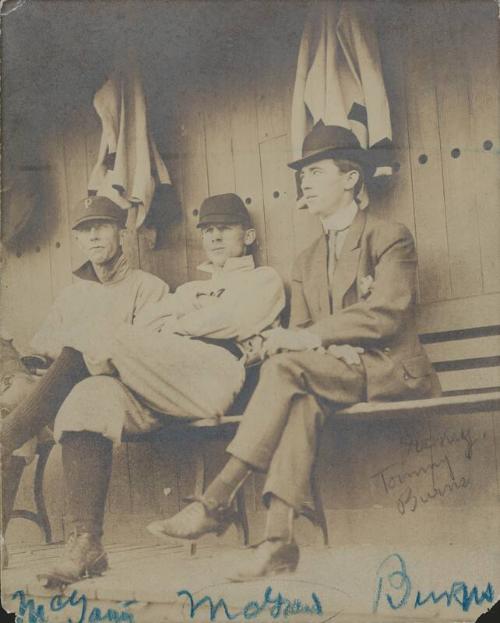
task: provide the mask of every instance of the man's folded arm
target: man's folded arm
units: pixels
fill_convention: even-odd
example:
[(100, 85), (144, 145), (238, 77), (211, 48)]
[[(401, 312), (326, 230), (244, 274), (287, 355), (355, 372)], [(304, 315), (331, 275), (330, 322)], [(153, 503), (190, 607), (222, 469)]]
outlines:
[(403, 329), (407, 315), (415, 301), (416, 291), (416, 254), (413, 238), (408, 230), (400, 224), (396, 230), (392, 228), (378, 233), (376, 244), (377, 262), (374, 268), (373, 288), (367, 298), (336, 312), (332, 315), (309, 326), (307, 330), (321, 337), (322, 345), (326, 347), (332, 344), (345, 344), (375, 347), (389, 339)]
[(221, 297), (216, 299), (211, 305), (188, 313), (177, 321), (177, 331), (186, 335), (201, 337), (209, 337), (215, 339), (230, 339), (243, 340), (261, 331), (272, 324), (284, 308), (285, 302), (284, 286), (280, 277), (274, 269), (269, 267), (262, 267), (254, 271), (243, 274), (241, 278), (241, 285), (227, 290)]
[(168, 315), (169, 311), (170, 301), (173, 297), (169, 292), (169, 288), (168, 284), (158, 277), (152, 274), (146, 273), (141, 274), (142, 279), (139, 286), (134, 304), (134, 316), (132, 322), (134, 324), (149, 324), (155, 314), (158, 315), (161, 309), (164, 315)]

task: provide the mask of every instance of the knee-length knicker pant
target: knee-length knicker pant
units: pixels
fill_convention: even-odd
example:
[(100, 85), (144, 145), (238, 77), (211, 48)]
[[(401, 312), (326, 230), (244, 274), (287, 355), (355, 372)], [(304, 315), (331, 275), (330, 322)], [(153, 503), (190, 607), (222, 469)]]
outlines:
[(245, 372), (242, 362), (224, 348), (170, 333), (153, 333), (147, 329), (125, 326), (113, 337), (110, 349), (111, 361), (118, 371), (119, 378), (103, 375), (91, 377), (79, 383), (72, 391), (63, 404), (56, 419), (54, 432), (57, 441), (63, 432), (85, 430), (99, 433), (119, 444), (123, 432), (146, 432), (161, 427), (163, 422), (160, 413), (178, 418), (195, 419), (221, 416), (228, 410), (243, 385)]

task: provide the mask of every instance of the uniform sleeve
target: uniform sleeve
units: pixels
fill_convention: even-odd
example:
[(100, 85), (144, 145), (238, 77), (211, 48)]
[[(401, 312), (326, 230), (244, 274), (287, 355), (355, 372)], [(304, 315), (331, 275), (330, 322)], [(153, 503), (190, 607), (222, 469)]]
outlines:
[[(169, 301), (172, 295), (169, 294), (169, 286), (162, 280), (158, 277), (150, 273), (142, 272), (140, 276), (140, 282), (138, 286), (135, 300), (132, 324), (136, 324), (136, 319), (139, 320), (142, 312), (149, 317), (148, 308), (152, 306), (160, 307), (156, 304), (165, 303), (164, 307), (168, 307)], [(162, 311), (166, 312), (166, 308)]]
[(291, 300), (290, 325), (291, 328), (301, 328), (306, 327), (311, 324), (312, 321), (310, 311), (304, 295), (302, 274), (300, 268), (300, 259), (295, 262), (292, 274), (291, 289)]
[(283, 282), (277, 272), (272, 267), (262, 267), (241, 275), (241, 281), (227, 289), (222, 296), (209, 306), (189, 313), (180, 318), (177, 323), (180, 331), (184, 334), (199, 337), (210, 337), (216, 339), (235, 339), (240, 341), (257, 334), (272, 324), (283, 310), (285, 303), (285, 296)]
[(332, 315), (311, 325), (308, 330), (316, 334), (321, 338), (323, 346), (334, 344), (347, 344), (365, 346), (376, 346), (403, 330), (408, 315), (415, 303), (416, 293), (416, 270), (417, 262), (414, 241), (409, 231), (402, 224), (379, 230), (376, 245), (376, 264), (374, 270), (373, 290), (367, 298), (336, 312)]
[(63, 302), (65, 294), (63, 293), (53, 304), (46, 319), (33, 337), (30, 344), (34, 353), (56, 359), (63, 348), (64, 318), (63, 310), (64, 306)]

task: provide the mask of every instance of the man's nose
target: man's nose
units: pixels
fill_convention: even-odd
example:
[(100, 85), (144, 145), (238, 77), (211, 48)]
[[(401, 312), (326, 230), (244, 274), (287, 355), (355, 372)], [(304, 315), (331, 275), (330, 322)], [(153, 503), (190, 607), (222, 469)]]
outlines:
[(90, 228), (90, 237), (91, 239), (95, 239), (99, 237), (99, 231), (97, 227), (94, 226)]
[(223, 234), (222, 230), (219, 229), (215, 227), (212, 233), (212, 240), (216, 241), (220, 241), (222, 238)]
[(311, 188), (311, 177), (308, 175), (304, 174), (301, 178), (300, 182), (300, 186), (302, 190), (303, 191)]

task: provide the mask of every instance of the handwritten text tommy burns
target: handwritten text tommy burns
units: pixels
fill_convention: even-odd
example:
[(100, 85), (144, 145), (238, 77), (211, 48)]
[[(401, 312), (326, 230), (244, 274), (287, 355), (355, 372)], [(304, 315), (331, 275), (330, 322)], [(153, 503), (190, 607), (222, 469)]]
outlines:
[[(484, 432), (481, 436), (472, 427), (448, 430), (438, 434), (403, 434), (399, 442), (406, 452), (403, 461), (390, 463), (369, 477), (381, 486), (385, 494), (395, 498), (397, 510), (402, 515), (415, 511), (420, 507), (440, 498), (447, 497), (460, 490), (471, 488), (472, 484), (469, 477), (457, 475), (457, 464), (451, 460), (452, 455), (456, 458), (456, 450), (450, 456), (451, 447), (463, 450), (463, 458), (467, 463), (473, 459), (473, 450), (477, 443), (487, 436)], [(440, 453), (439, 459), (432, 454), (429, 461), (429, 454), (438, 449)], [(411, 458), (411, 468), (406, 465)]]
[[(420, 504), (425, 504), (439, 497), (443, 497), (458, 489), (465, 489), (471, 486), (470, 480), (465, 477), (456, 478), (449, 456), (445, 455), (440, 461), (427, 463), (413, 470), (406, 471), (404, 470), (391, 473), (398, 464), (388, 465), (378, 472), (372, 475), (372, 478), (380, 478), (387, 495), (402, 485), (406, 486), (397, 498), (397, 506), (399, 513), (403, 516), (407, 511), (415, 512)], [(447, 477), (446, 482), (440, 486), (435, 485), (423, 494), (416, 494), (411, 485), (423, 476), (432, 475), (435, 482), (434, 472), (440, 468), (445, 468)]]

